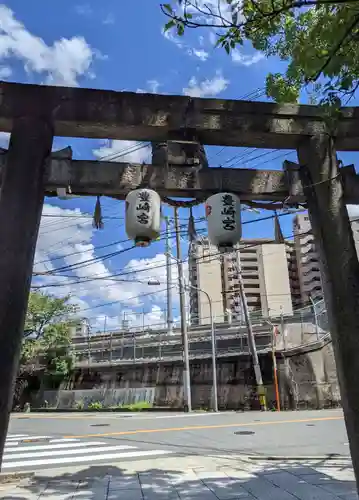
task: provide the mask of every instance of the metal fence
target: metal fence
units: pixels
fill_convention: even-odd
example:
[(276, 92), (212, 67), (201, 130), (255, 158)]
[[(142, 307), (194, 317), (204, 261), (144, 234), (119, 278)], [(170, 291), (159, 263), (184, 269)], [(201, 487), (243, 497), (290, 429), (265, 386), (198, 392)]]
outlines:
[[(161, 361), (175, 361), (182, 360), (183, 353), (181, 332), (176, 328), (172, 333), (168, 333), (164, 325), (151, 325), (151, 328), (129, 329), (117, 332), (111, 332), (74, 339), (73, 347), (77, 357), (77, 366), (96, 365), (146, 363)], [(298, 310), (291, 316), (284, 316), (265, 318), (258, 313), (252, 312), (251, 317), (256, 344), (258, 352), (267, 352), (272, 348), (273, 336), (273, 326), (277, 326), (280, 334), (286, 334), (288, 341), (286, 347), (291, 348), (314, 342), (328, 334), (328, 322), (324, 304), (318, 303), (315, 309), (309, 307)], [(215, 326), (217, 357), (246, 355), (249, 353), (248, 338), (248, 331), (243, 321), (238, 321), (231, 324), (218, 322)], [(209, 325), (190, 326), (188, 333), (190, 358), (195, 359), (211, 358), (211, 334)], [(277, 349), (284, 349), (283, 336), (277, 340)]]

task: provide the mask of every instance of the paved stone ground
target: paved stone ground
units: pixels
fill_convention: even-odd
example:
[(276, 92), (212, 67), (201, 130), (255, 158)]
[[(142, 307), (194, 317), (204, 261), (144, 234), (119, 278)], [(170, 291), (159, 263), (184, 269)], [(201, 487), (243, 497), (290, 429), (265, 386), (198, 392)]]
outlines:
[(209, 457), (189, 456), (181, 457), (162, 458), (126, 463), (115, 463), (111, 465), (96, 465), (83, 468), (59, 469), (36, 473), (34, 477), (0, 486), (0, 500), (117, 500), (255, 500), (358, 500), (352, 467), (350, 461), (346, 459), (337, 460), (285, 461), (255, 461), (241, 457)]

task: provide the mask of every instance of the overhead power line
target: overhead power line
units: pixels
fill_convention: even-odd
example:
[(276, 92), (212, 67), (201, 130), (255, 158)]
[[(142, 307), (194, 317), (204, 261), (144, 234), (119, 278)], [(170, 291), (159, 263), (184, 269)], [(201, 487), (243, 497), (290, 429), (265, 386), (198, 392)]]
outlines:
[[(123, 272), (115, 273), (109, 276), (94, 276), (90, 278), (84, 278), (83, 280), (70, 283), (58, 283), (43, 285), (36, 287), (36, 289), (42, 288), (53, 287), (57, 287), (75, 285), (87, 282), (99, 280), (114, 280), (116, 278), (144, 272), (150, 272), (154, 270), (166, 267), (166, 264), (160, 264), (160, 265), (148, 267), (144, 267), (137, 269), (132, 269), (128, 271)], [(210, 259), (207, 262), (218, 260), (224, 254), (221, 252), (217, 252), (210, 255)], [(248, 249), (253, 248), (260, 246), (263, 242), (242, 246), (241, 251)], [(255, 222), (261, 220), (266, 220), (275, 217), (275, 215), (269, 216), (259, 219), (255, 219), (254, 221), (245, 221), (248, 223)], [(308, 231), (299, 234), (301, 235), (310, 234), (312, 231)], [(294, 233), (285, 237), (287, 239), (294, 237)], [(289, 215), (290, 213), (289, 211), (288, 213), (278, 214), (280, 216)], [(182, 264), (188, 262), (188, 258), (182, 260)]]
[[(83, 250), (75, 252), (71, 252), (71, 253), (48, 259), (41, 261), (35, 262), (34, 266), (41, 264), (52, 262), (56, 260), (62, 259), (70, 256), (83, 254), (92, 251), (110, 247), (116, 245), (132, 242), (132, 240), (130, 239), (124, 239), (126, 240), (121, 240), (107, 244), (95, 247), (91, 249), (87, 250)], [(176, 232), (171, 232), (169, 237), (175, 237)], [(155, 241), (162, 241), (166, 238), (161, 238)], [(165, 233), (166, 232), (162, 232), (159, 234), (164, 235)], [(187, 234), (187, 231), (182, 231), (186, 234)], [(180, 226), (186, 226), (186, 224), (184, 224)], [(100, 257), (96, 257), (96, 259), (98, 258)]]
[[(159, 290), (155, 290), (147, 293), (140, 294), (124, 299), (123, 302), (125, 303), (129, 301), (155, 294), (161, 293), (165, 291), (167, 291), (167, 287)], [(118, 304), (118, 300), (109, 302), (106, 303), (93, 306), (85, 308), (80, 308), (81, 313), (82, 312), (88, 310), (96, 309), (96, 308), (108, 306), (116, 304)], [(173, 288), (175, 287), (171, 287), (171, 289)]]
[[(105, 258), (109, 258), (116, 255), (118, 253), (119, 255), (123, 252), (120, 250), (117, 252), (115, 252), (102, 256), (96, 257), (87, 261), (83, 261), (82, 263), (77, 263), (75, 264), (54, 269), (45, 273), (41, 273), (41, 276), (53, 275), (57, 272), (65, 270), (69, 270), (75, 266), (82, 267), (81, 264), (88, 262), (92, 263)], [(275, 215), (271, 215), (248, 221), (245, 221), (241, 224), (247, 224), (273, 219)], [(293, 212), (284, 212), (276, 216), (294, 215)], [(165, 236), (157, 241), (165, 240), (166, 236)], [(131, 241), (132, 240), (125, 240), (120, 243)], [(129, 272), (120, 274), (125, 275), (131, 272), (130, 270)], [(131, 271), (134, 272), (142, 272), (142, 270), (137, 271)], [(43, 285), (44, 288), (51, 285)], [(58, 283), (53, 286), (60, 286)], [(43, 261), (40, 263), (49, 262), (47, 261)], [(186, 235), (188, 231), (184, 231)], [(128, 250), (133, 248), (131, 246)], [(164, 267), (162, 264), (160, 267)], [(154, 270), (157, 267), (153, 267)], [(174, 231), (174, 236), (176, 234)], [(82, 253), (81, 251), (77, 253)]]

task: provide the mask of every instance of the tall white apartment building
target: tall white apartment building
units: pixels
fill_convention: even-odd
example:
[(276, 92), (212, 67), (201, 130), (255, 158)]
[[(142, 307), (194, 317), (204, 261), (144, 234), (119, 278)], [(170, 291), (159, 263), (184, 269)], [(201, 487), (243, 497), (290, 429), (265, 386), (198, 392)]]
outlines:
[[(207, 239), (198, 239), (192, 245), (189, 260), (189, 278), (193, 287), (206, 291), (211, 297), (214, 317), (217, 322), (233, 319), (239, 319), (242, 315), (242, 308), (239, 293), (238, 266), (240, 262), (244, 289), (249, 309), (266, 317), (277, 316), (281, 314), (292, 314), (292, 302), (287, 260), (286, 244), (267, 239), (243, 240), (236, 250), (229, 254), (219, 255), (217, 247), (211, 245)], [(190, 310), (192, 324), (209, 324), (210, 316), (208, 301), (205, 294), (191, 288), (190, 295)]]
[[(314, 240), (309, 215), (307, 213), (296, 215), (293, 221), (293, 230), (294, 238), (293, 247), (295, 255), (296, 277), (291, 278), (297, 283), (297, 293), (293, 302), (296, 305), (307, 305), (311, 297), (315, 301), (323, 298), (322, 273), (319, 257)], [(359, 256), (359, 221), (352, 217), (351, 224), (357, 253)]]

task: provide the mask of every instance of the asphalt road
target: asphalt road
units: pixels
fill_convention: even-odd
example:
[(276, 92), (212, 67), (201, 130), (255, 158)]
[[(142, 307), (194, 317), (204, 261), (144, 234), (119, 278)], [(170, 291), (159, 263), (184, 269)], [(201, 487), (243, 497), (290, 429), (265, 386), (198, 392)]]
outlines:
[(251, 412), (245, 413), (229, 412), (214, 414), (159, 414), (155, 413), (141, 414), (124, 413), (112, 414), (14, 414), (11, 419), (9, 435), (14, 443), (20, 435), (20, 445), (22, 439), (41, 437), (55, 439), (57, 443), (62, 438), (90, 442), (99, 441), (107, 445), (129, 447), (147, 452), (154, 449), (167, 451), (172, 453), (205, 455), (222, 454), (256, 454), (261, 455), (320, 456), (331, 454), (349, 455), (348, 441), (341, 410), (271, 413)]

